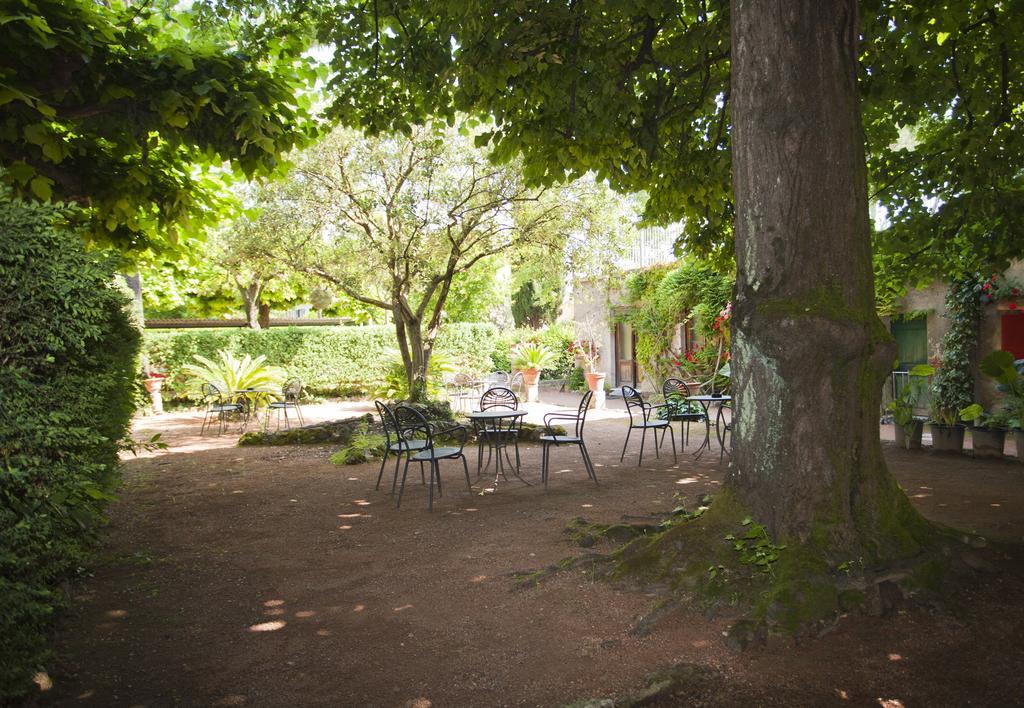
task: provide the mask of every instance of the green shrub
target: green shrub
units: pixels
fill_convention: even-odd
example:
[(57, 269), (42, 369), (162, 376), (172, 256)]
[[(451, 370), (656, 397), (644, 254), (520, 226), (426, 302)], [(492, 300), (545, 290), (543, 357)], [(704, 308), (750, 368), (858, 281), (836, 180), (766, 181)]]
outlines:
[[(265, 356), (267, 364), (284, 369), (288, 376), (301, 377), (309, 393), (323, 395), (368, 396), (385, 384), (391, 359), (387, 353), (397, 347), (393, 328), (385, 325), (357, 327), (294, 327), (253, 330), (237, 328), (190, 330), (164, 330), (146, 331), (144, 338), (145, 351), (154, 367), (168, 374), (164, 389), (165, 400), (193, 400), (184, 366), (193, 363), (196, 354), (213, 359), (219, 350), (230, 351), (236, 355)], [(490, 353), (495, 347), (498, 331), (490, 324), (454, 323), (443, 326), (434, 351), (445, 355), (456, 370), (483, 374), (492, 368)]]
[(0, 379), (0, 558), (0, 703), (29, 691), (32, 675), (48, 661), (47, 632), (56, 610), (64, 603), (59, 585), (82, 569), (103, 518), (103, 508), (116, 482), (117, 456), (134, 411), (138, 374), (139, 331), (127, 312), (129, 299), (114, 283), (114, 262), (97, 252), (85, 252), (80, 236), (63, 223), (70, 210), (47, 205), (27, 204), (0, 192)]

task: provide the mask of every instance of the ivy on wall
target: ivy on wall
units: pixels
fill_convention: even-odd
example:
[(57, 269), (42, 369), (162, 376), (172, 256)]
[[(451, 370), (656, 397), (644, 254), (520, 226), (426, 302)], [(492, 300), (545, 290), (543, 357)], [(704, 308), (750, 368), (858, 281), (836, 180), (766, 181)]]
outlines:
[[(730, 301), (735, 280), (734, 274), (721, 272), (706, 262), (692, 259), (668, 266), (659, 266), (632, 273), (626, 280), (625, 310), (617, 316), (617, 320), (630, 324), (637, 336), (635, 359), (647, 374), (660, 379), (683, 372), (691, 378), (703, 380), (712, 372), (718, 359), (718, 340), (727, 340), (727, 318), (718, 317)], [(677, 351), (672, 347), (677, 326), (688, 322), (693, 326), (696, 342), (690, 342), (688, 351)]]
[(941, 343), (941, 358), (933, 384), (933, 403), (932, 418), (938, 422), (949, 424), (957, 423), (959, 410), (974, 401), (974, 381), (972, 373), (972, 364), (977, 345), (982, 306), (982, 285), (976, 278), (954, 281), (950, 286), (945, 300), (950, 326)]

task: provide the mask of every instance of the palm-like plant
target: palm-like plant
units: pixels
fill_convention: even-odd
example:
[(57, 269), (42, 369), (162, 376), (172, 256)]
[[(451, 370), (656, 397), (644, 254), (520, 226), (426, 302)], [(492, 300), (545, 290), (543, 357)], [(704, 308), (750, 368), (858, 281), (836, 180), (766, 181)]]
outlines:
[(199, 355), (194, 357), (199, 364), (184, 365), (183, 370), (200, 381), (213, 385), (224, 394), (229, 395), (245, 389), (260, 389), (279, 388), (284, 378), (284, 372), (276, 367), (265, 365), (266, 356), (261, 355), (254, 358), (247, 354), (239, 360), (230, 351), (220, 350), (215, 361)]
[(526, 370), (534, 369), (542, 370), (551, 366), (556, 361), (555, 353), (545, 345), (531, 342), (525, 342), (517, 345), (513, 350), (512, 365), (515, 369)]

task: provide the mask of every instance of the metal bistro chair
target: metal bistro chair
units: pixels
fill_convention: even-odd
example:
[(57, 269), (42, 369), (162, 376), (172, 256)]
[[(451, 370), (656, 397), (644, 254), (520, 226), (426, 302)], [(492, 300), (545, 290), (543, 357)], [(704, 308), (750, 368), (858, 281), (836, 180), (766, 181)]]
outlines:
[[(544, 423), (546, 430), (546, 434), (541, 436), (540, 440), (542, 444), (542, 480), (546, 489), (548, 481), (551, 445), (575, 445), (579, 446), (588, 476), (598, 485), (598, 480), (584, 440), (583, 434), (587, 412), (593, 395), (593, 391), (586, 391), (575, 415), (567, 413), (549, 413), (544, 415)], [(572, 434), (562, 435), (556, 435), (551, 424), (555, 419), (574, 423), (574, 429)]]
[(508, 386), (508, 388), (514, 392), (519, 396), (525, 396), (526, 394), (525, 375), (520, 371), (516, 371), (511, 377)]
[[(733, 426), (732, 404), (728, 402), (724, 402), (719, 406), (715, 424), (717, 437), (720, 445), (720, 464), (726, 454), (725, 441), (726, 435), (728, 432), (731, 441)], [(727, 409), (730, 412), (727, 421), (724, 413)]]
[(267, 416), (267, 425), (269, 425), (269, 420), (272, 413), (277, 410), (277, 426), (279, 430), (282, 412), (285, 419), (286, 429), (290, 429), (290, 419), (287, 411), (294, 410), (300, 427), (305, 425), (300, 404), (300, 400), (303, 388), (303, 382), (297, 378), (292, 378), (287, 381), (282, 389), (283, 400), (271, 402), (268, 407)]
[[(488, 443), (488, 455), (487, 466), (490, 465), (492, 453), (500, 454), (504, 449), (506, 458), (511, 466), (512, 462), (508, 456), (506, 442), (512, 442), (515, 452), (515, 469), (520, 470), (520, 455), (518, 444), (521, 428), (521, 417), (508, 420), (507, 427), (500, 421), (495, 421), (494, 427), (488, 427), (483, 423), (475, 423), (478, 445), (478, 472), (483, 466), (483, 444)], [(479, 401), (479, 407), (481, 411), (485, 411), (496, 408), (502, 408), (510, 410), (517, 410), (519, 406), (519, 398), (511, 389), (504, 387), (493, 387), (484, 392)]]
[[(622, 386), (622, 395), (625, 401), (630, 418), (630, 424), (620, 459), (622, 463), (632, 429), (642, 429), (642, 435), (638, 466), (642, 465), (643, 449), (645, 442), (647, 429), (653, 429), (656, 457), (660, 458), (659, 448), (667, 431), (671, 437), (674, 461), (677, 461), (676, 449), (673, 432), (670, 421), (665, 419), (652, 418), (653, 413), (664, 406), (655, 406), (644, 401), (642, 396), (636, 389), (629, 386)], [(662, 430), (662, 437), (660, 443), (657, 438), (658, 429)]]
[[(468, 488), (472, 491), (472, 486), (469, 478), (468, 465), (463, 453), (464, 447), (468, 437), (468, 429), (461, 425), (456, 425), (443, 429), (435, 430), (433, 425), (418, 411), (402, 403), (394, 410), (405, 441), (422, 440), (424, 445), (416, 452), (410, 451), (407, 455), (395, 508), (400, 506), (410, 462), (430, 463), (430, 475), (428, 503), (428, 510), (432, 511), (435, 478), (437, 483), (438, 495), (442, 495), (439, 461), (445, 459), (461, 459)], [(457, 446), (436, 446), (434, 436), (454, 436), (459, 437)]]
[[(389, 454), (393, 454), (396, 459), (392, 485), (390, 495), (395, 493), (399, 468), (402, 456), (421, 450), (425, 447), (427, 441), (418, 439), (406, 440), (394, 411), (384, 402), (377, 400), (375, 404), (381, 420), (386, 439), (385, 450), (375, 487), (378, 491), (385, 465)], [(420, 463), (421, 482), (425, 485), (424, 465)]]
[(203, 422), (201, 428), (201, 435), (205, 434), (208, 426), (212, 427), (214, 418), (219, 422), (218, 436), (223, 433), (227, 416), (233, 413), (244, 414), (245, 406), (241, 403), (227, 400), (219, 389), (215, 385), (204, 382), (201, 386), (203, 401), (206, 406)]
[(682, 446), (684, 450), (688, 444), (689, 426), (691, 422), (705, 422), (706, 414), (699, 406), (684, 399), (692, 395), (688, 385), (679, 378), (669, 378), (663, 383), (662, 391), (665, 403), (664, 416), (671, 421), (681, 421)]

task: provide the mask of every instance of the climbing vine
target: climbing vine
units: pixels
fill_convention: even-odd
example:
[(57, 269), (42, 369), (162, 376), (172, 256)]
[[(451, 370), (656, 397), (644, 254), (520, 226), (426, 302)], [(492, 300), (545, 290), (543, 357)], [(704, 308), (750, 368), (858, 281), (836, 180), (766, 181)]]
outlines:
[[(631, 325), (637, 337), (635, 357), (648, 373), (658, 378), (685, 373), (687, 377), (703, 380), (728, 359), (730, 299), (735, 279), (733, 274), (723, 274), (708, 263), (693, 259), (671, 266), (658, 266), (633, 273), (627, 278), (625, 303), (629, 308), (618, 315), (618, 319)], [(687, 342), (687, 349), (680, 351), (673, 347), (673, 339), (678, 324), (691, 324), (695, 341)]]
[(946, 307), (950, 321), (950, 326), (941, 343), (941, 358), (933, 384), (932, 418), (940, 423), (953, 424), (959, 420), (958, 411), (972, 403), (974, 396), (974, 384), (972, 372), (972, 363), (977, 344), (982, 305), (983, 284), (976, 279), (967, 279), (952, 282), (946, 296)]

